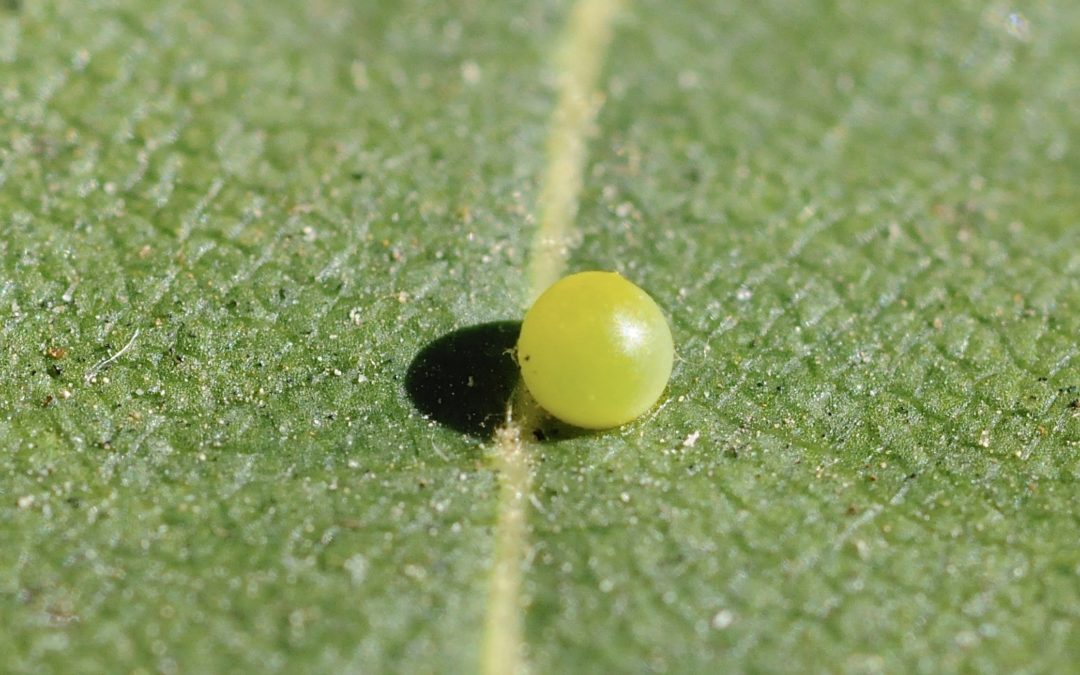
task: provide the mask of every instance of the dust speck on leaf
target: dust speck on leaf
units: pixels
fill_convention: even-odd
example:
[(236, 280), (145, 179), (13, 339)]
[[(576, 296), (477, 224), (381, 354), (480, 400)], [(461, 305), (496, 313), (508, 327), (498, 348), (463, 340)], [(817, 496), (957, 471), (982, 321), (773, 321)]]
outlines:
[(723, 630), (729, 628), (734, 623), (735, 619), (733, 612), (727, 609), (719, 610), (712, 618), (711, 625), (715, 630)]
[(361, 585), (366, 578), (369, 566), (366, 558), (361, 554), (355, 554), (346, 560), (344, 564), (345, 570), (349, 573), (351, 580), (354, 585)]

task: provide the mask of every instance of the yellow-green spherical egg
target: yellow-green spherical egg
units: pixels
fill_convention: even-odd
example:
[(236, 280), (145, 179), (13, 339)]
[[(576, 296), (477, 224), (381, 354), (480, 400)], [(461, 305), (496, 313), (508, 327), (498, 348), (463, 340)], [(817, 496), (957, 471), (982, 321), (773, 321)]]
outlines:
[(670, 376), (674, 357), (673, 339), (665, 316), (652, 298), (644, 291), (617, 273), (593, 271), (574, 274), (559, 280), (541, 295), (525, 315), (517, 347), (517, 359), (528, 391), (546, 411), (566, 423), (589, 429), (601, 429), (619, 426), (633, 420), (652, 408), (663, 392)]

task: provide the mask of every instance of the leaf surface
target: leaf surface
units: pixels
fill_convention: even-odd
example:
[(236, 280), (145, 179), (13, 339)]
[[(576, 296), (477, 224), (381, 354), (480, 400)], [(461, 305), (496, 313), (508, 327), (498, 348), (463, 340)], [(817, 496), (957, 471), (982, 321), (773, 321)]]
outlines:
[[(241, 3), (53, 0), (0, 4), (0, 447), (0, 646), (14, 672), (132, 671), (465, 672), (476, 669), (485, 626), (500, 489), (488, 436), (439, 425), (418, 413), (405, 381), (422, 350), (458, 328), (520, 320), (559, 64), (553, 56), (571, 6), (568, 2)], [(1080, 134), (1080, 10), (1064, 0), (1017, 9), (985, 3), (632, 2), (618, 18), (577, 219), (570, 269), (616, 269), (648, 290), (669, 313), (680, 359), (663, 405), (644, 419), (616, 431), (529, 444), (534, 462), (522, 594), (527, 659), (535, 672), (673, 672), (818, 670), (832, 672), (1062, 672), (1079, 658), (1080, 347), (1080, 167), (1074, 147)]]

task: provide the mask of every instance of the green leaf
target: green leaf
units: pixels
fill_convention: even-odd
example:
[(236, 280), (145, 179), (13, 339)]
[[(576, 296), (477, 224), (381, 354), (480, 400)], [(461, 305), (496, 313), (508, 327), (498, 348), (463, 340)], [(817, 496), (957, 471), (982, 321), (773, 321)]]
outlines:
[[(502, 501), (494, 441), (421, 415), (406, 383), (419, 355), (462, 328), (520, 320), (561, 65), (554, 55), (572, 10), (571, 2), (248, 3), (53, 0), (0, 3), (0, 411), (0, 648), (12, 672), (470, 672), (480, 667)], [(534, 672), (970, 672), (1065, 672), (1080, 658), (1080, 401), (1079, 67), (1080, 5), (1060, 0), (1016, 6), (976, 3), (739, 2), (629, 2), (616, 23), (568, 267), (616, 269), (648, 290), (669, 313), (680, 357), (665, 402), (650, 416), (617, 431), (526, 443), (533, 461), (520, 600), (526, 660)]]

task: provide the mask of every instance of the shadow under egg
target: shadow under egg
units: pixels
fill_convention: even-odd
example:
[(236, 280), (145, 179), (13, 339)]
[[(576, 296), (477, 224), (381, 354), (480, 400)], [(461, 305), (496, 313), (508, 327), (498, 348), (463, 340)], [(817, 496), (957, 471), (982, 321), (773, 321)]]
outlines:
[(515, 321), (500, 321), (466, 327), (448, 333), (425, 345), (413, 360), (406, 373), (405, 388), (414, 406), (426, 417), (444, 426), (474, 437), (489, 439), (505, 420), (508, 403), (519, 380), (519, 369), (514, 357), (514, 351), (522, 323)]

